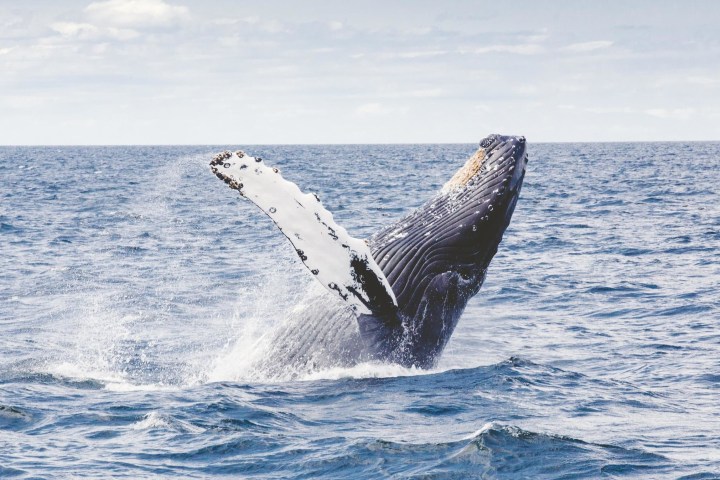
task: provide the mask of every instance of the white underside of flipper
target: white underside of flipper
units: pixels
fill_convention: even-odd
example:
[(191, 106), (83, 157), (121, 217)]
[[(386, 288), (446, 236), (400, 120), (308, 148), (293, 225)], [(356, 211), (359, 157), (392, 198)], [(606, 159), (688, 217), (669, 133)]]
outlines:
[(325, 288), (348, 304), (356, 314), (375, 314), (390, 307), (398, 307), (393, 291), (379, 266), (375, 262), (366, 241), (351, 237), (343, 227), (336, 224), (331, 213), (324, 208), (316, 195), (302, 192), (297, 185), (283, 178), (277, 169), (266, 166), (262, 159), (246, 155), (242, 152), (225, 152), (216, 156), (210, 164), (213, 172), (267, 214), (294, 246), (299, 257), (308, 269)]

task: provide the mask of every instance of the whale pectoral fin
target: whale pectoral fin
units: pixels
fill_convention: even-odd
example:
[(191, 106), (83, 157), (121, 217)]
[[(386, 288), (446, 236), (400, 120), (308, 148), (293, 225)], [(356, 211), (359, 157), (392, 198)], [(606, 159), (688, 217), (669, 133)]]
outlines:
[(316, 195), (302, 192), (295, 184), (283, 178), (278, 169), (269, 167), (258, 157), (249, 156), (240, 151), (235, 153), (225, 152), (216, 156), (210, 164), (213, 172), (244, 197), (252, 202), (268, 215), (293, 245), (297, 254), (305, 266), (325, 288), (349, 305), (357, 315), (395, 315), (397, 304), (394, 294), (384, 274), (373, 258), (370, 249), (365, 241), (351, 237), (343, 227), (336, 224), (331, 213), (325, 209)]

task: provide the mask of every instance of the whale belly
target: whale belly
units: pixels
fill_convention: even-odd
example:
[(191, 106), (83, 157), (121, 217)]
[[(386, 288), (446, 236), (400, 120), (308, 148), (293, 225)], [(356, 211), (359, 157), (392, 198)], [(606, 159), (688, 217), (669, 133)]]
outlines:
[(322, 369), (337, 367), (348, 367), (368, 359), (360, 333), (356, 317), (351, 308), (338, 303), (329, 292), (312, 289), (307, 296), (278, 327), (275, 331), (269, 332), (270, 338), (267, 349), (254, 368), (266, 378), (292, 378)]

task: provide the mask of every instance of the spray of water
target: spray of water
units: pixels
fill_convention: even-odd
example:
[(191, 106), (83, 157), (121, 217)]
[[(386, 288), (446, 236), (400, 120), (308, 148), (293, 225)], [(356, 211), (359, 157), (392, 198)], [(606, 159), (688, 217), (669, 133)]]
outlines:
[[(128, 202), (103, 212), (107, 221), (94, 232), (100, 240), (83, 253), (84, 269), (67, 269), (72, 276), (59, 296), (60, 307), (53, 314), (46, 334), (54, 340), (46, 343), (54, 347), (38, 367), (41, 372), (67, 378), (99, 381), (111, 390), (165, 389), (221, 381), (277, 382), (290, 379), (311, 380), (351, 377), (382, 377), (419, 374), (417, 370), (377, 363), (305, 371), (282, 377), (283, 365), (273, 365), (272, 374), (256, 365), (267, 363), (274, 332), (298, 309), (303, 309), (319, 288), (271, 225), (266, 232), (256, 210), (233, 195), (231, 200), (209, 199), (205, 182), (216, 182), (207, 172), (207, 155), (194, 155), (150, 167)], [(236, 228), (225, 216), (214, 221), (218, 203), (232, 203), (225, 207), (238, 211)], [(208, 204), (207, 210), (199, 213), (196, 206)]]

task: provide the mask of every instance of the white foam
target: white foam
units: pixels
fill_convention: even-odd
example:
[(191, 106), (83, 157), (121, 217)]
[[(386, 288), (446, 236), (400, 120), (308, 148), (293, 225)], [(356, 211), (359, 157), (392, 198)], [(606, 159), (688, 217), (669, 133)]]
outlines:
[(299, 380), (334, 380), (348, 378), (356, 379), (371, 378), (388, 378), (412, 376), (432, 374), (430, 373), (437, 373), (431, 370), (424, 370), (413, 367), (406, 367), (396, 364), (373, 362), (365, 362), (349, 367), (337, 367), (315, 371), (311, 372), (300, 377)]
[(156, 411), (153, 411), (148, 414), (140, 421), (133, 424), (132, 428), (135, 430), (156, 430), (154, 429), (177, 431), (187, 433), (201, 433), (205, 431), (205, 429), (194, 425), (190, 423), (173, 418)]
[(170, 385), (155, 383), (140, 384), (132, 382), (125, 373), (110, 370), (106, 368), (94, 368), (84, 363), (66, 362), (56, 363), (48, 363), (41, 369), (42, 373), (47, 373), (57, 377), (80, 382), (83, 381), (89, 381), (98, 382), (104, 385), (104, 390), (119, 392), (144, 391), (172, 391), (177, 390), (182, 387), (179, 385)]
[(160, 428), (170, 429), (171, 425), (162, 415), (155, 411), (148, 413), (140, 422), (133, 424), (133, 429), (138, 430), (144, 430)]
[(494, 422), (487, 422), (479, 429), (473, 433), (466, 436), (461, 439), (464, 440), (472, 440), (477, 438), (483, 434), (491, 430), (496, 428), (497, 424)]
[[(319, 285), (307, 278), (304, 281), (286, 273), (287, 262), (279, 261), (275, 268), (266, 271), (262, 281), (253, 289), (240, 292), (230, 320), (229, 331), (231, 335), (225, 344), (197, 377), (202, 382), (209, 382), (251, 380), (257, 379), (259, 374), (253, 368), (259, 360), (265, 358), (275, 331), (290, 315), (292, 311), (304, 308), (306, 301), (322, 291)], [(283, 292), (282, 298), (278, 298), (276, 292)]]
[(65, 361), (55, 364), (47, 364), (43, 370), (47, 373), (55, 376), (78, 381), (84, 381), (89, 380), (107, 384), (110, 383), (123, 383), (127, 382), (127, 378), (122, 374), (102, 368), (93, 367), (86, 364)]
[(151, 383), (147, 384), (137, 384), (127, 381), (123, 381), (119, 382), (108, 382), (105, 386), (105, 390), (116, 392), (126, 392), (149, 391), (176, 391), (184, 387), (181, 385), (171, 385)]

